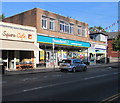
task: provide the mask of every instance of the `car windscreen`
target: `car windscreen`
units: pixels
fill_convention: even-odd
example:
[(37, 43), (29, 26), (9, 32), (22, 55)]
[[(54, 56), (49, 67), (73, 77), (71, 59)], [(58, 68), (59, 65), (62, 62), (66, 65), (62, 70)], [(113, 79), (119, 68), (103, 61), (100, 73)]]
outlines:
[(62, 63), (71, 63), (71, 60), (62, 60)]

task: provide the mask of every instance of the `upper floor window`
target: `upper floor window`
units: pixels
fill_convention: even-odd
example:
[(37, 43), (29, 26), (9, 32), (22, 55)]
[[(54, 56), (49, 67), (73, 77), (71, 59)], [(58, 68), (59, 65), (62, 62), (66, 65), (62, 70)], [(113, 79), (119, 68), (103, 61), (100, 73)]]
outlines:
[(42, 16), (42, 28), (47, 29), (47, 18), (44, 16)]
[(54, 22), (55, 20), (50, 18), (49, 29), (51, 30), (55, 30), (55, 23)]
[(82, 28), (82, 36), (85, 37), (86, 37), (86, 27), (84, 25)]
[(81, 36), (82, 36), (82, 27), (80, 26), (78, 26), (78, 35)]
[(65, 23), (65, 33), (69, 33), (69, 24)]
[(60, 31), (66, 33), (73, 34), (73, 24), (69, 24), (62, 21), (60, 23)]
[(63, 32), (65, 31), (65, 26), (64, 22), (61, 21), (60, 24), (60, 31)]
[(74, 30), (74, 27), (73, 26), (75, 25), (71, 24), (70, 25), (70, 29), (69, 33), (72, 34), (73, 34)]

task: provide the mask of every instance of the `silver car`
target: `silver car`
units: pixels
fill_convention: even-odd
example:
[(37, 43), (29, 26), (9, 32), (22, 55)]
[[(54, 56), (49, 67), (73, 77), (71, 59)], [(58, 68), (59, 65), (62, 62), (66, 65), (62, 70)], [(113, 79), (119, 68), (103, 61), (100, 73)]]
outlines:
[(82, 62), (82, 60), (78, 59), (66, 59), (62, 60), (62, 62), (60, 63), (60, 67), (59, 68), (61, 71), (66, 70), (74, 72), (79, 71), (86, 71), (87, 69), (87, 65)]

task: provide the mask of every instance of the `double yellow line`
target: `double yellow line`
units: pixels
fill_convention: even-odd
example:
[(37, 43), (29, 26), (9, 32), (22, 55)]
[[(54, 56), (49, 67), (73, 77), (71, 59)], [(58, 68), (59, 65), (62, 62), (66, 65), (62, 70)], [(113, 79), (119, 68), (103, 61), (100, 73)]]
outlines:
[(108, 103), (118, 98), (120, 98), (120, 93), (119, 93), (117, 94), (116, 94), (103, 100), (100, 102), (98, 103)]

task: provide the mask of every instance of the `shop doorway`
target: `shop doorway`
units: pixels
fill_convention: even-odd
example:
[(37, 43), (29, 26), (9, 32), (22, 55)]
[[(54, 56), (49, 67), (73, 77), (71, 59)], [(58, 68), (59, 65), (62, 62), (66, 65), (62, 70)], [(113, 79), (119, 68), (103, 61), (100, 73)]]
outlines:
[(54, 56), (52, 51), (46, 51), (46, 67), (53, 67), (51, 68), (58, 66), (58, 55), (57, 51), (54, 52)]
[(10, 50), (3, 50), (2, 53), (2, 57), (4, 64), (5, 69), (14, 69), (14, 51)]

